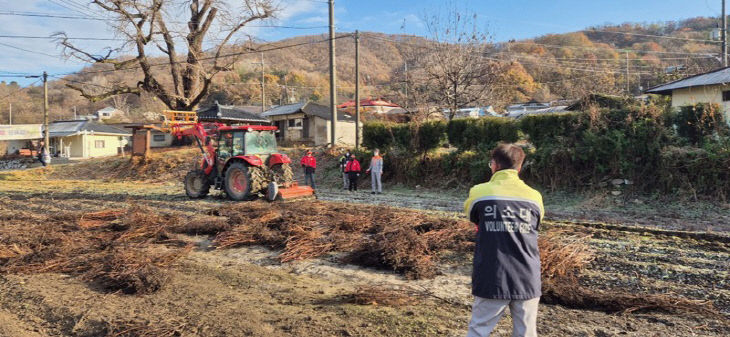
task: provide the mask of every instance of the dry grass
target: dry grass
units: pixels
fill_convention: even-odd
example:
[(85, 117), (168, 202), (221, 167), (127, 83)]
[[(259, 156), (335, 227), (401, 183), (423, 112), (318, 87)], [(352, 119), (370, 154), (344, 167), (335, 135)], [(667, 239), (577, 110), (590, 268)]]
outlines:
[(161, 323), (153, 324), (149, 322), (141, 320), (118, 320), (108, 324), (109, 337), (168, 337), (181, 336), (185, 324), (175, 323)]
[(347, 302), (360, 305), (373, 305), (396, 306), (414, 305), (418, 304), (423, 296), (421, 292), (405, 286), (379, 285), (363, 285), (357, 287), (353, 293), (347, 296)]

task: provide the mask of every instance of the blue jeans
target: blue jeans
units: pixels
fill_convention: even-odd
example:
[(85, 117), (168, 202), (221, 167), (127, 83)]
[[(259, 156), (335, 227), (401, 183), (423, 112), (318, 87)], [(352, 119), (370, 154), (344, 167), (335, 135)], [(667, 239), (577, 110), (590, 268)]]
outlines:
[(308, 185), (314, 189), (316, 189), (316, 186), (314, 178), (314, 173), (309, 173), (305, 172), (305, 185)]

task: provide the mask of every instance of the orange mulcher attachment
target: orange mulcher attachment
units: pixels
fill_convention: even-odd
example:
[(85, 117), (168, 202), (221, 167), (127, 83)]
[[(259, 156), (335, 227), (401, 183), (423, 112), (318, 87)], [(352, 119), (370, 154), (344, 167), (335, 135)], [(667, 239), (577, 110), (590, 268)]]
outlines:
[(314, 195), (314, 191), (311, 187), (306, 185), (300, 187), (297, 182), (293, 182), (291, 185), (283, 187), (278, 190), (278, 197), (284, 200), (295, 199), (300, 198), (309, 197)]

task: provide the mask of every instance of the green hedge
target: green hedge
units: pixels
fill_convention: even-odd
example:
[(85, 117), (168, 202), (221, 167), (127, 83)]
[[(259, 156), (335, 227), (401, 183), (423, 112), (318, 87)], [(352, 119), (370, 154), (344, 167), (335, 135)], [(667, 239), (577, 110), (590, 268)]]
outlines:
[(730, 199), (730, 159), (730, 146), (726, 145), (715, 148), (677, 147), (671, 146), (661, 151), (661, 162), (660, 169), (655, 173), (657, 178), (655, 186), (660, 191), (666, 193), (680, 193), (692, 196), (696, 198), (701, 198), (709, 196), (714, 197), (718, 196), (726, 200)]
[(519, 138), (519, 126), (512, 119), (496, 117), (487, 117), (476, 119), (457, 119), (449, 122), (447, 128), (448, 143), (462, 151), (480, 149), (488, 149), (492, 148), (499, 142), (516, 142)]
[(537, 147), (541, 147), (545, 144), (554, 143), (557, 138), (575, 139), (579, 134), (588, 129), (588, 122), (589, 118), (583, 113), (564, 113), (560, 114), (531, 115), (523, 117), (519, 121), (519, 128), (527, 137), (532, 144)]
[(415, 153), (426, 153), (436, 149), (443, 144), (446, 138), (446, 123), (442, 121), (431, 121), (420, 124), (412, 124), (385, 122), (376, 122), (367, 122), (363, 127), (363, 145), (370, 149), (380, 148), (385, 151), (399, 150), (400, 152)]
[(698, 105), (681, 107), (678, 111), (674, 111), (671, 115), (670, 120), (676, 126), (677, 134), (693, 145), (701, 145), (709, 137), (716, 134), (727, 136), (728, 130), (725, 120), (720, 108), (717, 104), (696, 104)]
[[(464, 185), (479, 183), (489, 180), (489, 152), (498, 142), (517, 142), (526, 148), (527, 156), (522, 175), (527, 181), (549, 188), (573, 188), (580, 189), (600, 186), (609, 179), (620, 178), (634, 181), (633, 188), (645, 191), (691, 191), (730, 198), (728, 179), (730, 168), (728, 130), (716, 106), (702, 105), (666, 112), (659, 106), (646, 104), (626, 106), (621, 109), (594, 109), (590, 111), (526, 116), (518, 120), (494, 117), (406, 124), (371, 122), (363, 126), (364, 145), (370, 149), (378, 147), (390, 153), (387, 157), (388, 166), (394, 170), (393, 177), (404, 182), (424, 183), (423, 177), (433, 177), (442, 183)], [(434, 156), (425, 155), (446, 143), (452, 147), (451, 152)]]

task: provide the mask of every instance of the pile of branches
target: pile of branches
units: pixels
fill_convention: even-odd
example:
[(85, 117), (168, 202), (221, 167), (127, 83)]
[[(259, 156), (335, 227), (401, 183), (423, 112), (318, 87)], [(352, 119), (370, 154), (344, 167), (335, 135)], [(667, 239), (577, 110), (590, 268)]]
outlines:
[[(48, 216), (35, 216), (11, 223), (0, 228), (0, 273), (34, 273), (53, 272), (77, 275), (103, 289), (110, 291), (122, 291), (126, 293), (149, 293), (158, 290), (167, 279), (164, 269), (189, 251), (190, 247), (179, 241), (170, 239), (167, 228), (180, 221), (176, 217), (157, 214), (150, 210), (135, 205), (125, 210), (107, 210), (91, 213), (69, 212)], [(151, 248), (150, 243), (162, 244)]]
[[(370, 267), (393, 270), (403, 274), (410, 279), (431, 278), (438, 274), (438, 258), (447, 251), (469, 255), (473, 250), (475, 235), (474, 225), (465, 220), (439, 217), (395, 208), (314, 201), (282, 204), (269, 204), (262, 202), (229, 205), (209, 211), (209, 215), (227, 218), (231, 230), (220, 231), (213, 242), (218, 249), (249, 245), (265, 245), (282, 251), (279, 256), (281, 262), (302, 260), (338, 253), (340, 261)], [(650, 310), (678, 313), (712, 314), (717, 312), (711, 303), (680, 298), (669, 295), (638, 295), (621, 291), (607, 292), (586, 287), (579, 283), (580, 273), (593, 262), (594, 254), (588, 243), (589, 236), (572, 234), (562, 231), (550, 230), (540, 234), (538, 241), (542, 261), (541, 270), (543, 282), (543, 303), (563, 305), (572, 308), (599, 310), (609, 312), (630, 312), (638, 310)], [(387, 287), (367, 287), (350, 294), (352, 303), (401, 305), (405, 303), (397, 293), (410, 294), (402, 289), (393, 290)]]
[(217, 248), (226, 248), (247, 245), (264, 245), (283, 250), (278, 259), (284, 262), (320, 257), (332, 253), (346, 253), (340, 258), (342, 262), (393, 270), (404, 274), (410, 279), (429, 278), (437, 274), (435, 259), (438, 252), (447, 249), (469, 250), (473, 245), (469, 238), (473, 233), (473, 226), (462, 220), (435, 217), (405, 210), (369, 206), (319, 202), (306, 203), (270, 204), (256, 202), (226, 206), (210, 211), (211, 215), (228, 217), (232, 230), (219, 233), (214, 242)]

